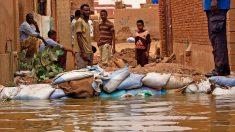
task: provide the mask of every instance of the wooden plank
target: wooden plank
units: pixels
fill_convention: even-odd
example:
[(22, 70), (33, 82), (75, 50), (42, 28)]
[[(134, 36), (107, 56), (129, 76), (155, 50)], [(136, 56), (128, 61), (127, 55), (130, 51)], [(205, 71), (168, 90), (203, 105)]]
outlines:
[(14, 42), (13, 40), (14, 46), (13, 45), (14, 51), (20, 51), (20, 47), (19, 32), (19, 0), (14, 0), (13, 6), (14, 8), (12, 9), (14, 9), (13, 13), (14, 11), (14, 16), (13, 20), (14, 24)]
[(18, 42), (19, 44), (18, 23), (18, 17), (19, 19), (18, 12), (18, 0), (11, 0), (7, 1), (0, 1), (0, 11), (5, 13), (0, 13), (0, 53), (5, 53), (6, 45), (9, 42), (14, 44), (13, 47), (14, 50), (17, 50), (18, 45), (19, 46)]
[(10, 55), (8, 54), (0, 54), (0, 77), (1, 75), (0, 80), (0, 84), (5, 85), (7, 83), (8, 83), (13, 80), (11, 77), (11, 76), (10, 72), (11, 73), (9, 68), (10, 62), (10, 58), (9, 60)]
[(19, 15), (18, 0), (10, 0), (6, 1), (0, 1), (0, 11), (5, 13), (0, 13), (0, 83), (3, 84), (13, 80), (13, 74), (15, 71), (17, 66), (16, 63), (17, 62), (13, 57), (13, 51), (15, 51), (19, 49), (19, 35), (18, 31), (19, 23)]
[[(71, 39), (71, 30), (70, 13), (70, 7), (71, 9), (70, 1), (66, 0), (58, 0), (60, 1), (56, 1), (57, 17), (57, 26), (58, 37), (60, 41), (60, 43), (68, 47), (72, 48)], [(73, 57), (71, 53), (68, 53), (67, 58), (66, 66), (66, 70), (70, 70), (74, 69), (74, 61)]]
[(13, 7), (13, 0), (8, 0), (10, 1), (0, 1), (0, 12), (3, 12), (1, 13), (0, 14), (0, 53), (5, 53), (6, 45), (7, 41), (11, 41), (15, 38), (10, 37), (15, 35), (14, 34), (13, 32), (14, 30), (13, 24), (15, 23), (11, 20), (14, 19), (13, 12), (14, 12)]

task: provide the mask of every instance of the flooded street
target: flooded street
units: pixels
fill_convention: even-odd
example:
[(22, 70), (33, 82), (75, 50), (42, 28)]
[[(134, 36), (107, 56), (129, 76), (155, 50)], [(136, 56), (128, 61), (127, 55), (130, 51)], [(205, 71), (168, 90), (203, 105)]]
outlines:
[(135, 132), (138, 131), (208, 131), (219, 132), (226, 131), (230, 132), (235, 131), (235, 97), (216, 97), (208, 95), (165, 95), (165, 96), (145, 98), (140, 98), (120, 100), (104, 100), (98, 99), (76, 100), (50, 100), (28, 101), (18, 101), (2, 102), (0, 110), (0, 132), (23, 131), (33, 132), (40, 131), (55, 131), (59, 132), (66, 131), (131, 131)]

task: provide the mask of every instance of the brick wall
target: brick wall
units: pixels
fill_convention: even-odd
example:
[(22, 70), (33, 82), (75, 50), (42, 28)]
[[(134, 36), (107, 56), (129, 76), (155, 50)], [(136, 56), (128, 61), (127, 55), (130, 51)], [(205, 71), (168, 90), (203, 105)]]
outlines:
[(159, 22), (160, 26), (159, 24), (160, 32), (160, 37), (159, 35), (161, 46), (161, 54), (162, 56), (166, 56), (167, 52), (166, 41), (166, 31), (165, 33), (166, 29), (165, 18), (166, 17), (165, 14), (166, 16), (165, 11), (165, 6), (166, 6), (164, 2), (166, 0), (160, 0), (159, 3)]
[(73, 13), (77, 10), (80, 10), (80, 6), (83, 4), (88, 4), (93, 12), (94, 10), (94, 0), (71, 0), (71, 14), (75, 14)]
[(185, 59), (186, 59), (184, 54), (186, 49), (190, 42), (192, 44), (191, 53), (191, 61), (187, 64), (190, 65), (201, 70), (202, 71), (207, 72), (213, 69), (214, 67), (213, 57), (211, 52), (212, 48), (210, 44), (208, 36), (207, 19), (203, 9), (203, 1), (201, 0), (196, 0), (192, 1), (186, 0), (173, 0), (175, 1), (171, 1), (172, 17), (173, 42), (174, 51), (176, 54), (177, 58), (177, 62), (180, 63), (185, 64)]
[(115, 5), (99, 5), (98, 1), (96, 2), (94, 2), (94, 7), (95, 13), (100, 13), (101, 10), (107, 10), (108, 14), (109, 19), (110, 18), (114, 18), (114, 13)]
[(116, 33), (116, 38), (117, 42), (126, 42), (127, 38), (135, 36), (135, 33), (137, 29), (136, 25), (136, 21), (140, 19), (142, 19), (145, 23), (145, 29), (149, 31), (151, 35), (152, 40), (159, 40), (159, 20), (158, 7), (154, 8), (150, 8), (132, 9), (115, 9), (114, 14), (114, 25)]
[(231, 0), (231, 8), (228, 14), (228, 27), (227, 25), (228, 33), (228, 37), (229, 51), (230, 56), (229, 54), (229, 56), (231, 68), (234, 72), (235, 70), (235, 1), (233, 0)]
[[(209, 39), (207, 25), (207, 20), (205, 12), (203, 10), (203, 0), (171, 0), (170, 2), (172, 22), (173, 42), (173, 47), (175, 54), (176, 52), (177, 63), (187, 64), (199, 69), (204, 72), (208, 72), (214, 68), (214, 65), (212, 53), (212, 48)], [(235, 25), (234, 21), (230, 21), (231, 20), (235, 20), (235, 9), (232, 9), (228, 15), (230, 19), (228, 24), (228, 38), (229, 42), (228, 44), (230, 60), (231, 67), (234, 72), (235, 69), (235, 61), (234, 63), (235, 57)], [(159, 7), (160, 12), (161, 32), (161, 38), (163, 51), (167, 44), (163, 42), (165, 42), (166, 38), (164, 31), (166, 29), (164, 16), (166, 14), (163, 9), (165, 5), (164, 4), (164, 0), (160, 0)], [(185, 56), (185, 51), (190, 43), (192, 45), (191, 50), (190, 63), (184, 61), (186, 60)], [(234, 13), (234, 15), (231, 14)]]

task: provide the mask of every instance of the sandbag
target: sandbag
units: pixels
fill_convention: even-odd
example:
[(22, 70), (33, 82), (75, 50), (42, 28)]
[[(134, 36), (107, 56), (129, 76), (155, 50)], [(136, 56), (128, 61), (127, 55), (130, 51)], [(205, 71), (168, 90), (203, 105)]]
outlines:
[(160, 89), (164, 87), (167, 83), (171, 76), (171, 74), (167, 74), (155, 73), (148, 73), (143, 79), (142, 81), (144, 85), (155, 89)]
[(216, 76), (214, 77), (210, 77), (209, 80), (212, 84), (213, 83), (224, 86), (233, 87), (235, 86), (235, 78), (233, 77), (228, 77), (220, 76)]
[(21, 85), (20, 88), (21, 89), (20, 92), (12, 99), (21, 100), (34, 100), (45, 99), (49, 99), (50, 95), (54, 92), (55, 89), (50, 85), (48, 84), (36, 84), (34, 85)]
[(61, 89), (57, 89), (51, 94), (50, 99), (59, 99), (65, 97), (66, 97), (66, 96), (65, 92)]
[(144, 75), (137, 74), (133, 74), (131, 73), (118, 87), (117, 89), (127, 89), (125, 90), (129, 89), (133, 89), (142, 87), (142, 80), (144, 77)]
[(216, 96), (221, 95), (235, 95), (235, 87), (230, 88), (226, 89), (220, 88), (221, 87), (217, 87), (213, 90), (212, 95), (218, 95)]
[(211, 86), (211, 82), (210, 84), (209, 80), (205, 80), (201, 81), (198, 85), (198, 92), (201, 93), (210, 93), (212, 91)]
[(172, 75), (166, 85), (166, 86), (163, 87), (166, 89), (176, 89), (181, 88), (190, 84), (193, 82), (193, 79), (192, 79), (188, 77), (184, 77), (173, 75)]
[(111, 93), (109, 93), (101, 92), (99, 95), (99, 97), (104, 98), (119, 98), (126, 94), (126, 90), (117, 90)]
[(198, 86), (195, 84), (189, 84), (191, 85), (187, 86), (184, 92), (184, 93), (188, 93), (192, 94), (200, 92), (199, 91)]
[(20, 91), (20, 88), (18, 87), (1, 87), (0, 99), (11, 99), (15, 97)]
[(104, 83), (104, 85), (103, 90), (109, 93), (110, 93), (116, 90), (118, 86), (122, 83), (122, 81), (126, 79), (130, 74), (128, 67), (126, 65), (126, 67), (120, 70), (116, 71), (110, 75), (110, 79), (109, 80), (105, 80)]
[(73, 98), (86, 98), (93, 97), (94, 93), (94, 89), (92, 87), (93, 78), (91, 76), (90, 78), (86, 78), (79, 80), (66, 82), (58, 85), (59, 87), (60, 88), (64, 90), (65, 94)]
[(4, 86), (0, 84), (0, 92), (3, 90)]
[(54, 84), (58, 84), (69, 81), (77, 80), (86, 78), (91, 77), (95, 74), (91, 72), (86, 70), (75, 70), (73, 71), (72, 71), (60, 74), (56, 76), (52, 83)]

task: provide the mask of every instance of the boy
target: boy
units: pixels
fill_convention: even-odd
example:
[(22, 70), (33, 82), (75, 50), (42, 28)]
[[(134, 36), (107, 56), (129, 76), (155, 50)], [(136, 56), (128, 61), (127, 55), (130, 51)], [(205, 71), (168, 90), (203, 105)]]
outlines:
[(101, 61), (104, 66), (107, 65), (108, 65), (109, 60), (110, 60), (112, 52), (114, 55), (115, 51), (115, 34), (114, 27), (113, 23), (109, 21), (107, 17), (108, 15), (107, 11), (106, 10), (102, 10), (100, 13), (100, 18), (101, 16), (102, 21), (99, 25), (100, 38), (99, 39), (98, 45), (100, 52)]
[(144, 29), (144, 21), (142, 20), (138, 20), (137, 23), (137, 27), (138, 31), (136, 32), (135, 41), (136, 54), (137, 64), (142, 66), (143, 68), (144, 66), (144, 65), (148, 64), (149, 51), (151, 42), (151, 40), (149, 32)]
[(58, 46), (64, 51), (64, 55), (59, 58), (59, 63), (61, 67), (65, 69), (66, 67), (66, 61), (67, 51), (72, 52), (74, 54), (75, 52), (71, 49), (62, 45), (57, 42), (57, 35), (56, 31), (52, 30), (51, 29), (48, 33), (48, 39), (45, 40), (46, 44), (46, 46), (43, 42), (40, 46), (40, 47), (39, 51), (42, 52), (46, 47), (47, 46), (52, 47), (50, 48)]

